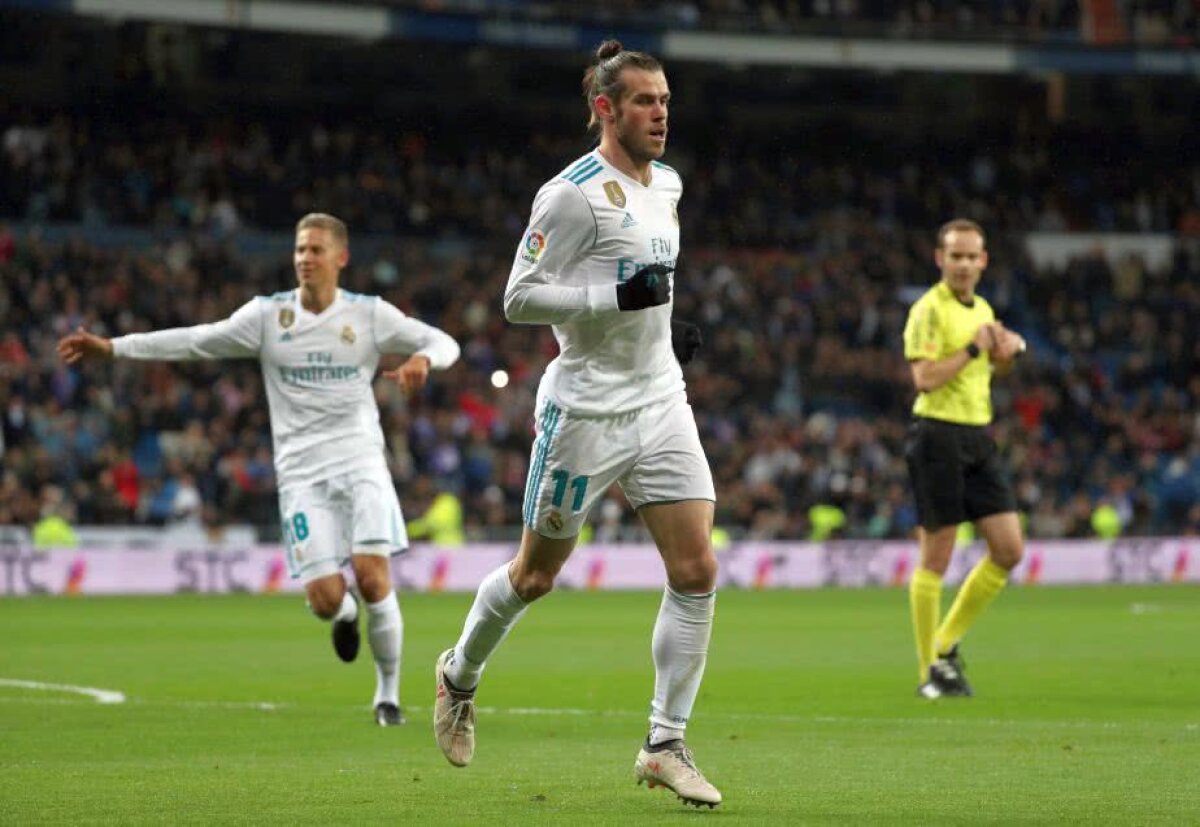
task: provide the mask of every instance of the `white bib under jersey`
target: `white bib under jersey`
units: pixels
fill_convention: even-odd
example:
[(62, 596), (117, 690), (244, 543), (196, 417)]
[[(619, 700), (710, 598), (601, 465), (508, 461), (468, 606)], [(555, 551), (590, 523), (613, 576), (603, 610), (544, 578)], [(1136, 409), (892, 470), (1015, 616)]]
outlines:
[(681, 177), (670, 167), (653, 161), (651, 184), (644, 185), (610, 165), (596, 150), (576, 160), (539, 190), (533, 204), (529, 226), (516, 254), (504, 299), (506, 317), (515, 323), (552, 324), (561, 353), (547, 368), (538, 393), (568, 412), (597, 415), (622, 413), (661, 401), (685, 389), (682, 371), (672, 352), (670, 329), (672, 303), (642, 310), (625, 312), (618, 311), (615, 287), (646, 265), (660, 263), (674, 267), (679, 250), (679, 227), (676, 209), (682, 193)]
[(234, 358), (259, 358), (267, 394), (279, 490), (324, 481), (347, 473), (385, 467), (383, 436), (372, 384), (381, 354), (426, 355), (433, 369), (445, 369), (458, 359), (459, 345), (443, 331), (412, 318), (381, 298), (339, 290), (332, 304), (318, 315), (303, 309), (297, 289), (251, 300), (227, 319), (209, 324), (113, 338), (113, 356), (133, 359), (188, 360)]

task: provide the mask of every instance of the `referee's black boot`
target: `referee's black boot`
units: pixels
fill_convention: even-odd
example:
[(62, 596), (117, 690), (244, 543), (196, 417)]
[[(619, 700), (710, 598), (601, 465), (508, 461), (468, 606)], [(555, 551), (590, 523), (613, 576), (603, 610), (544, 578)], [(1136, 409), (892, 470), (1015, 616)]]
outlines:
[(959, 653), (959, 647), (957, 643), (949, 652), (938, 656), (937, 660), (930, 667), (930, 678), (938, 684), (943, 696), (952, 697), (973, 697), (973, 690), (965, 676), (965, 665)]

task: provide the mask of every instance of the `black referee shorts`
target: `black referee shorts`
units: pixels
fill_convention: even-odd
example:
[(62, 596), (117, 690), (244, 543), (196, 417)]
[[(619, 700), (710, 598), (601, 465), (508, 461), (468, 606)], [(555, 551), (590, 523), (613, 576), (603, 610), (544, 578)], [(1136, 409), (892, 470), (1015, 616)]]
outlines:
[(1012, 487), (1003, 468), (995, 442), (983, 427), (958, 424), (915, 416), (906, 437), (905, 456), (914, 491), (919, 525), (930, 531), (964, 522), (971, 522), (990, 515), (1016, 511), (1016, 502)]

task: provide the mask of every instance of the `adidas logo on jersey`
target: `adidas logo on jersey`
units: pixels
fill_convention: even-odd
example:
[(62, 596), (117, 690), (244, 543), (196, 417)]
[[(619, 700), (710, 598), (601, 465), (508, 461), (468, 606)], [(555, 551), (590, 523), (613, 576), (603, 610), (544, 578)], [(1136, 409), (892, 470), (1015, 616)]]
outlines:
[(621, 224), (621, 228), (624, 229), (637, 225), (637, 220), (627, 211)]
[(279, 342), (287, 342), (292, 340), (292, 334), (289, 332), (284, 332), (280, 337)]

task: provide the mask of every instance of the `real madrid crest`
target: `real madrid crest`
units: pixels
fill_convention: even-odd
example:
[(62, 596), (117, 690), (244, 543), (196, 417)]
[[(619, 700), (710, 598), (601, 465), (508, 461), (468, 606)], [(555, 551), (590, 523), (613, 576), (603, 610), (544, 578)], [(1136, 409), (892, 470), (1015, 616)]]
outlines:
[(677, 201), (671, 201), (671, 212), (674, 222), (678, 227), (679, 221), (677, 210)]
[(346, 324), (342, 329), (340, 338), (342, 342), (348, 345), (352, 345), (356, 341), (356, 336), (351, 326)]
[(295, 318), (295, 314), (293, 309), (289, 307), (280, 309), (278, 317), (278, 322), (281, 328), (289, 328), (294, 322)]
[(552, 531), (557, 532), (561, 531), (563, 527), (563, 520), (561, 514), (556, 511), (552, 511), (546, 520), (546, 524)]
[(603, 186), (604, 191), (611, 204), (618, 208), (624, 208), (626, 204), (626, 197), (618, 182), (614, 181), (608, 181)]

